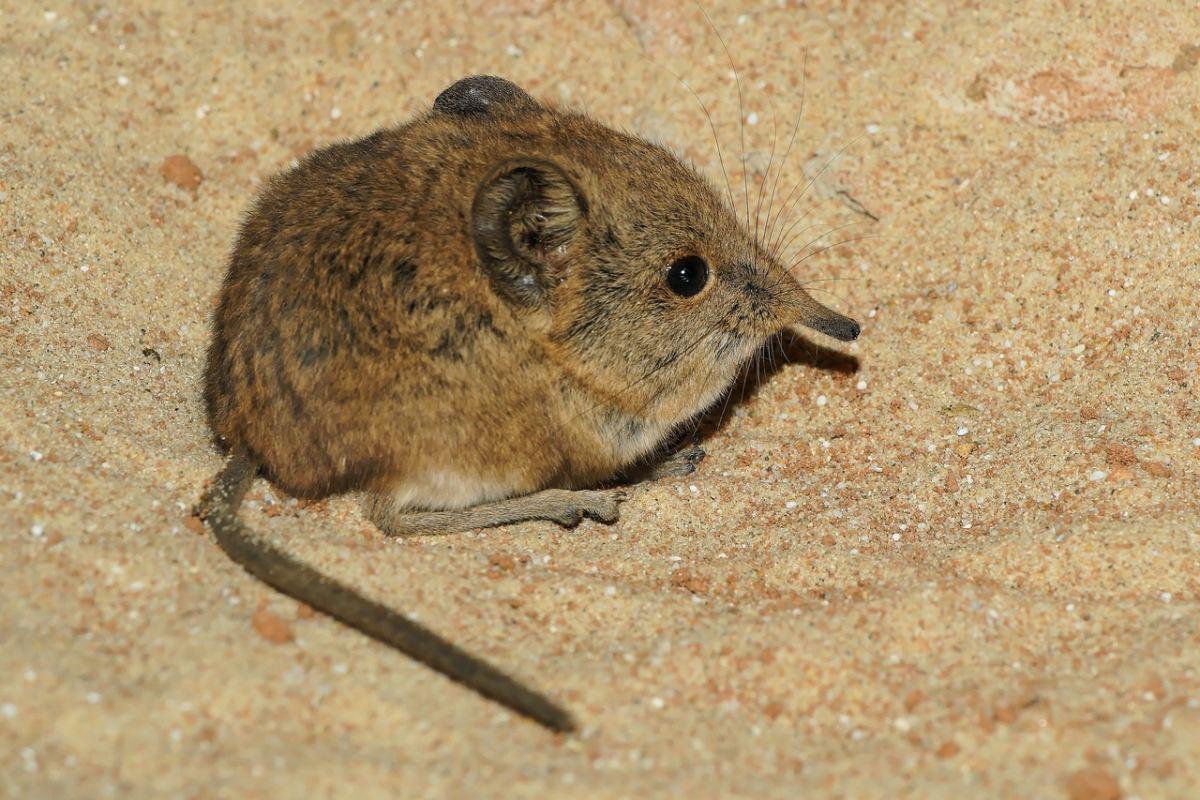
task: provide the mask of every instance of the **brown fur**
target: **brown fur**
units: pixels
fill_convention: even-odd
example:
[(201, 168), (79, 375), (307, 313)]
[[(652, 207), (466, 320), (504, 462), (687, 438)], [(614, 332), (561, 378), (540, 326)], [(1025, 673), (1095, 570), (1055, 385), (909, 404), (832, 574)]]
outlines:
[[(711, 186), (664, 149), (603, 126), (585, 116), (529, 103), (472, 116), (432, 111), (406, 125), (316, 152), (297, 167), (271, 181), (242, 227), (216, 313), (205, 390), (211, 426), (225, 446), (246, 451), (281, 489), (308, 499), (356, 489), (385, 493), (419, 475), (440, 471), (494, 481), (491, 493), (511, 497), (544, 488), (592, 486), (646, 455), (725, 390), (741, 363), (768, 337), (814, 308), (792, 278), (748, 236)], [(557, 210), (566, 220), (540, 298), (516, 303), (495, 290), (472, 236), (473, 207), (500, 161), (556, 164), (578, 195), (578, 207)], [(710, 283), (697, 298), (676, 298), (664, 285), (663, 272), (674, 259), (692, 253), (706, 258)], [(434, 497), (412, 501), (416, 507), (439, 508)]]
[[(319, 151), (270, 183), (243, 224), (222, 289), (206, 371), (205, 396), (211, 428), (232, 457), (203, 504), (219, 544), (237, 562), (268, 583), (555, 730), (572, 730), (570, 714), (421, 627), (311, 570), (239, 524), (235, 510), (257, 468), (286, 492), (308, 499), (362, 489), (370, 517), (387, 533), (443, 533), (535, 518), (573, 525), (586, 516), (613, 523), (623, 492), (593, 488), (652, 456), (727, 389), (740, 366), (772, 333), (802, 323), (842, 338), (855, 338), (858, 325), (817, 304), (746, 232), (710, 185), (664, 149), (576, 114), (539, 105), (512, 83), (478, 76), (451, 85), (428, 112), (406, 125)], [(677, 259), (694, 256), (708, 263), (708, 284), (692, 297), (670, 290), (667, 271)], [(690, 447), (651, 470), (651, 476), (688, 474), (703, 452)]]

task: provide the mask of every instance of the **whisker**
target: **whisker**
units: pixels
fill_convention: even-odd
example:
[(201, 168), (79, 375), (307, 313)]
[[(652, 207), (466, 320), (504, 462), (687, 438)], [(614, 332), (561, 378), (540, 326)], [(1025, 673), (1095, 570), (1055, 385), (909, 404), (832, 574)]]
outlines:
[[(776, 256), (782, 260), (794, 241), (807, 231), (817, 228), (824, 227), (827, 223), (821, 220), (817, 220), (796, 230), (782, 246)], [(817, 236), (816, 241), (834, 231), (829, 231)]]
[(737, 68), (730, 51), (722, 35), (698, 0), (694, 0), (694, 3), (721, 44), (733, 73), (737, 89), (739, 109), (740, 153), (741, 160), (746, 217), (746, 229), (750, 229), (748, 177), (745, 153), (745, 115), (743, 93)]
[[(805, 252), (807, 249), (821, 240), (837, 232), (858, 225), (863, 224), (867, 221), (859, 219), (835, 227), (811, 239), (797, 250), (797, 254)], [(788, 243), (789, 248), (795, 237), (795, 235)], [(801, 232), (807, 228), (797, 232), (797, 236)]]
[[(856, 220), (836, 227), (810, 240), (798, 250), (798, 254), (803, 252), (818, 241), (839, 231), (865, 222), (865, 220)], [(766, 286), (766, 291), (773, 292), (786, 280), (782, 276), (774, 279)], [(808, 257), (798, 259), (785, 269), (784, 273), (796, 280), (800, 280), (793, 274), (794, 268)], [(872, 237), (859, 237), (862, 238), (882, 238), (882, 235)], [(807, 226), (804, 230), (812, 226)]]
[[(809, 190), (831, 165), (845, 153), (848, 148), (860, 141), (864, 137), (860, 135), (853, 139), (837, 151), (821, 168), (816, 174), (812, 176), (804, 188), (796, 198), (796, 203), (806, 195)], [(785, 201), (784, 207), (780, 210), (780, 217), (784, 214), (788, 208), (788, 201)], [(789, 194), (789, 199), (799, 185), (799, 181)], [(768, 249), (775, 251), (773, 246)]]
[(772, 221), (771, 217), (775, 196), (799, 129), (806, 101), (806, 71), (808, 56), (808, 52), (805, 48), (803, 57), (802, 72), (802, 88), (799, 108), (788, 144), (771, 190), (766, 221), (764, 225), (764, 239), (769, 239)]
[[(570, 418), (567, 422), (569, 423), (598, 410), (606, 404), (616, 400), (666, 368), (669, 364), (661, 366), (654, 366), (639, 377), (614, 394), (608, 396), (598, 403)], [(699, 343), (719, 329), (721, 321), (719, 320), (712, 324), (693, 340), (689, 344), (682, 352), (687, 353), (692, 351)], [(635, 410), (635, 414), (640, 413), (656, 398), (652, 395), (649, 399)]]
[(851, 305), (844, 296), (819, 287), (811, 287), (811, 292), (817, 292), (828, 295), (831, 297), (835, 298), (848, 308)]
[(819, 283), (836, 282), (861, 282), (865, 279), (857, 277), (830, 277), (826, 278), (805, 279), (802, 283), (803, 288), (807, 288), (811, 285)]
[[(779, 232), (775, 244), (769, 251), (778, 258), (781, 257), (786, 248), (782, 248), (778, 245), (787, 237), (791, 236), (797, 225), (815, 213), (833, 200), (833, 197), (827, 197), (814, 205), (801, 214)], [(811, 223), (802, 230), (812, 227)], [(819, 220), (818, 222), (812, 224), (820, 224)], [(790, 245), (790, 238), (788, 242)]]
[[(694, 88), (677, 73), (665, 65), (657, 61), (647, 53), (645, 46), (636, 48), (636, 54), (650, 64), (668, 74), (688, 91), (700, 107), (704, 114), (711, 134), (718, 157), (718, 161), (725, 183), (725, 188), (731, 211), (735, 211), (736, 207), (731, 186), (731, 182), (724, 159), (714, 120), (706, 105)], [(633, 53), (633, 48), (627, 48), (626, 52)]]
[[(749, 377), (748, 370), (751, 363), (747, 362), (739, 367), (738, 372), (738, 376), (740, 380), (737, 390), (738, 397), (743, 397), (745, 392), (746, 383)], [(725, 399), (716, 427), (719, 430), (723, 423), (726, 414), (734, 395), (734, 382), (731, 382), (730, 386), (726, 393)]]
[[(707, 412), (711, 410), (711, 405), (693, 418), (689, 438), (696, 438), (704, 419), (708, 416)], [(711, 378), (716, 369), (717, 364), (714, 362), (709, 365), (701, 385), (706, 385)]]
[(849, 238), (818, 249), (811, 252), (789, 265), (788, 270), (789, 272), (802, 263), (812, 257), (820, 254), (835, 247), (854, 242), (872, 239), (882, 239), (890, 237), (882, 235), (864, 235), (864, 236)]
[(714, 121), (707, 107), (696, 91), (680, 76), (665, 66), (657, 63), (643, 52), (643, 56), (653, 64), (669, 74), (689, 91), (704, 112), (716, 149), (720, 168), (725, 181), (725, 185), (731, 211), (736, 212), (736, 204), (734, 200), (730, 179), (727, 171)]
[[(759, 241), (758, 234), (764, 191), (769, 178), (776, 150), (777, 138), (777, 118), (775, 105), (773, 99), (768, 94), (768, 99), (772, 113), (772, 137), (770, 154), (766, 170), (760, 182), (754, 217), (754, 243)], [(756, 252), (754, 258), (758, 258)]]

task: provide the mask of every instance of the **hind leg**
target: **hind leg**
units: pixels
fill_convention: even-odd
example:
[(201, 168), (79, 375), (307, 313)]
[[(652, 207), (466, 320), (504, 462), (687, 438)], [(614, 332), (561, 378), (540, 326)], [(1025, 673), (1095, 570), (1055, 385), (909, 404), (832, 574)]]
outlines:
[(364, 504), (366, 513), (385, 535), (395, 536), (447, 534), (532, 520), (550, 520), (566, 527), (575, 526), (586, 517), (605, 523), (614, 523), (619, 515), (619, 504), (627, 498), (623, 491), (614, 489), (581, 491), (558, 489), (548, 489), (528, 495), (451, 511), (415, 511), (396, 506), (392, 498), (383, 494), (369, 495)]

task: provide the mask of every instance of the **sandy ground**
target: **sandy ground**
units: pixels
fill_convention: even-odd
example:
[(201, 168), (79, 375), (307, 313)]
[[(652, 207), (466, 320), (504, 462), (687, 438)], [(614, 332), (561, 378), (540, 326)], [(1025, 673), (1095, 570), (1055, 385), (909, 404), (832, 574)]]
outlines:
[[(877, 235), (807, 259), (799, 268), (829, 302), (866, 323), (860, 342), (828, 352), (806, 347), (737, 402), (705, 444), (711, 456), (690, 480), (637, 487), (616, 527), (534, 524), (434, 540), (385, 542), (347, 497), (303, 508), (257, 483), (246, 518), (314, 564), (397, 606), (560, 698), (586, 721), (585, 735), (559, 740), (375, 644), (263, 588), (227, 561), (188, 513), (220, 461), (207, 436), (197, 391), (211, 305), (239, 217), (263, 178), (314, 146), (402, 120), (462, 74), (500, 72), (537, 94), (667, 142), (714, 176), (721, 175), (703, 111), (665, 67), (688, 80), (711, 111), (740, 202), (739, 108), (723, 50), (695, 6), (646, 2), (293, 3), (290, 10), (176, 1), (123, 7), (92, 2), (4, 3), (0, 23), (0, 789), (3, 797), (735, 797), (1195, 797), (1200, 783), (1200, 425), (1197, 294), (1200, 284), (1200, 8), (1191, 0), (993, 3), (706, 2), (741, 69), (750, 181), (780, 166), (783, 187), (818, 178), (784, 221), (818, 222), (794, 243), (848, 222), (834, 237)], [(779, 158), (807, 77), (805, 119), (786, 165)]]

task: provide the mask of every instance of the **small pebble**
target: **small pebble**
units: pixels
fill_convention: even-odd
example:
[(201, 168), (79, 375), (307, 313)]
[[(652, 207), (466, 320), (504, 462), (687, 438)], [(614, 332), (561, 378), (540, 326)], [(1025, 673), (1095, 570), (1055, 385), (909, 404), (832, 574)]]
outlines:
[(1101, 767), (1096, 766), (1083, 769), (1071, 774), (1066, 782), (1067, 794), (1070, 800), (1119, 800), (1121, 793), (1119, 783), (1108, 771)]
[(823, 407), (827, 404), (828, 400), (826, 396), (822, 394), (816, 398), (816, 403), (819, 407)]
[(196, 164), (187, 156), (182, 154), (174, 154), (166, 158), (160, 168), (160, 172), (166, 181), (188, 191), (194, 192), (202, 182), (203, 176)]
[(341, 58), (345, 57), (353, 50), (357, 37), (357, 32), (353, 23), (346, 20), (340, 20), (329, 31), (329, 45), (331, 53), (334, 57)]
[(1088, 477), (1090, 481), (1096, 482), (1104, 480), (1107, 476), (1106, 472), (1102, 470), (1096, 470), (1090, 473)]
[(287, 620), (275, 614), (264, 607), (260, 607), (252, 616), (251, 621), (254, 628), (263, 638), (274, 644), (285, 644), (293, 641), (294, 635)]
[(12, 719), (16, 717), (18, 712), (17, 706), (11, 702), (0, 704), (0, 715), (8, 719)]

